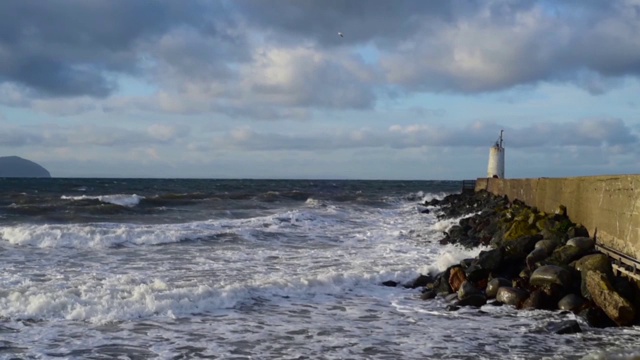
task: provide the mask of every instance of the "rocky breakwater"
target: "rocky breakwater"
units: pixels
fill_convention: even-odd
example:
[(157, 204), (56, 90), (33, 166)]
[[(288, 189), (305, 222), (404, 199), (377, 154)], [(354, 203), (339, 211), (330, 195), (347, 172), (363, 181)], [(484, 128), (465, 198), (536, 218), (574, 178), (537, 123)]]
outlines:
[[(456, 194), (422, 204), (442, 219), (463, 217), (458, 224), (451, 227), (440, 240), (441, 244), (458, 244), (465, 247), (487, 246), (488, 250), (481, 251), (477, 257), (463, 260), (440, 273), (423, 275), (407, 286), (423, 288), (421, 297), (425, 300), (437, 298), (445, 299), (448, 310), (456, 310), (463, 306), (508, 305), (521, 309), (541, 309), (553, 311), (571, 311), (584, 319), (592, 327), (622, 326), (639, 324), (640, 292), (636, 283), (624, 277), (615, 275), (609, 257), (595, 250), (594, 241), (585, 228), (572, 222), (567, 216), (566, 210), (562, 205), (552, 214), (541, 212), (518, 201), (511, 202), (505, 197), (498, 197), (486, 192)], [(569, 321), (550, 331), (561, 333), (580, 331), (578, 322)]]

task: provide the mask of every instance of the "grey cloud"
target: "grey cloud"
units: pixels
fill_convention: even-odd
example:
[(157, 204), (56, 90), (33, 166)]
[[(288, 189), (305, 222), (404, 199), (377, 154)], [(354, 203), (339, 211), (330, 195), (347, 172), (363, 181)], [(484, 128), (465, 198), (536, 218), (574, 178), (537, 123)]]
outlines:
[(0, 1), (0, 81), (21, 84), (45, 96), (63, 96), (86, 95), (101, 97), (109, 95), (115, 88), (106, 72), (123, 72), (135, 74), (139, 71), (139, 47), (178, 26), (196, 27), (201, 34), (215, 35), (215, 28), (210, 21), (214, 14), (221, 18), (226, 16), (218, 2), (212, 2), (203, 6), (200, 1), (178, 2), (159, 0), (105, 1), (57, 0), (35, 2), (16, 0)]
[(25, 129), (15, 127), (11, 126), (2, 126), (0, 133), (0, 146), (9, 146), (13, 147), (22, 146), (28, 146), (37, 145), (42, 143), (43, 138), (40, 134), (33, 133)]
[[(450, 1), (382, 0), (282, 0), (192, 1), (151, 0), (109, 1), (60, 0), (38, 1), (0, 0), (0, 93), (11, 87), (13, 97), (0, 97), (3, 103), (15, 106), (35, 106), (33, 99), (88, 97), (101, 99), (115, 94), (119, 74), (127, 74), (157, 87), (159, 94), (115, 103), (106, 98), (103, 104), (82, 106), (67, 110), (41, 104), (43, 110), (56, 114), (71, 114), (101, 107), (111, 111), (119, 106), (132, 106), (148, 110), (184, 113), (217, 112), (233, 116), (264, 118), (296, 117), (312, 108), (355, 109), (373, 108), (378, 97), (396, 92), (402, 96), (414, 92), (452, 92), (473, 93), (502, 90), (545, 82), (570, 82), (598, 95), (618, 85), (617, 78), (640, 75), (640, 9), (634, 1), (566, 1), (454, 0)], [(286, 82), (265, 81), (259, 77), (274, 68), (261, 55), (278, 49), (293, 57), (281, 69), (288, 69)], [(372, 60), (359, 53), (364, 46), (376, 49)], [(338, 30), (345, 34), (344, 39), (337, 36)]]
[(423, 125), (393, 126), (387, 131), (366, 129), (362, 130), (342, 131), (313, 135), (291, 135), (272, 133), (259, 133), (246, 128), (235, 130), (226, 136), (216, 139), (216, 144), (250, 150), (268, 151), (285, 150), (309, 151), (379, 147), (398, 149), (428, 147), (464, 147), (489, 148), (498, 137), (500, 130), (505, 129), (505, 147), (518, 149), (537, 148), (539, 152), (544, 152), (546, 148), (606, 148), (611, 154), (635, 151), (639, 143), (637, 135), (619, 119), (588, 119), (582, 121), (557, 124), (541, 123), (522, 128), (514, 128), (489, 122), (478, 122), (462, 128)]

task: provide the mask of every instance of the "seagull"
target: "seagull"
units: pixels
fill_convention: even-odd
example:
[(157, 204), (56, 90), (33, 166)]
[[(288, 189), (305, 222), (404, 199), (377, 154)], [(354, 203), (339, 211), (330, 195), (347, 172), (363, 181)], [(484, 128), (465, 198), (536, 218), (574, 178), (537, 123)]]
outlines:
[(340, 32), (338, 32), (338, 35), (341, 37), (343, 37), (343, 34)]

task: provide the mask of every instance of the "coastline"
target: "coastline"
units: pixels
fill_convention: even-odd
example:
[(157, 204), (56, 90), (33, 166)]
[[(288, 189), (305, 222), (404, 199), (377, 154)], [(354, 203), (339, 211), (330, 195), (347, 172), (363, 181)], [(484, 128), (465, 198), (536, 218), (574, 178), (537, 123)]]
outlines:
[(484, 190), (472, 193), (452, 194), (441, 200), (433, 200), (420, 204), (427, 207), (426, 212), (434, 212), (439, 219), (463, 218), (445, 233), (439, 244), (456, 244), (468, 248), (488, 245), (490, 250), (483, 251), (475, 258), (465, 259), (437, 274), (422, 275), (408, 286), (422, 289), (421, 299), (428, 300), (438, 297), (444, 299), (448, 311), (455, 311), (464, 306), (479, 307), (487, 305), (497, 306), (508, 305), (518, 309), (533, 310), (566, 311), (574, 313), (578, 319), (549, 324), (548, 330), (553, 333), (561, 334), (581, 332), (581, 324), (599, 328), (640, 324), (638, 313), (640, 288), (635, 282), (614, 272), (608, 256), (596, 250), (594, 238), (583, 225), (574, 223), (567, 215), (567, 209), (561, 205), (551, 214), (528, 206), (519, 200), (510, 201), (506, 196), (496, 196)]

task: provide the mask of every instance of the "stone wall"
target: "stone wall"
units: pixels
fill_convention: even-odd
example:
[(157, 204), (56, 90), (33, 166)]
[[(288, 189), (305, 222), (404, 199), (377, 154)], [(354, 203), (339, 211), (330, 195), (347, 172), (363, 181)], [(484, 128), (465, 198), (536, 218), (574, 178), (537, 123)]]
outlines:
[(476, 186), (476, 191), (485, 190), (498, 195), (507, 195), (510, 200), (518, 199), (545, 212), (554, 212), (561, 204), (566, 207), (569, 218), (576, 223), (580, 223), (586, 227), (591, 235), (596, 234), (597, 242), (622, 252), (636, 259), (640, 259), (640, 175), (613, 175), (586, 177), (561, 178), (510, 179), (482, 178), (477, 179)]

